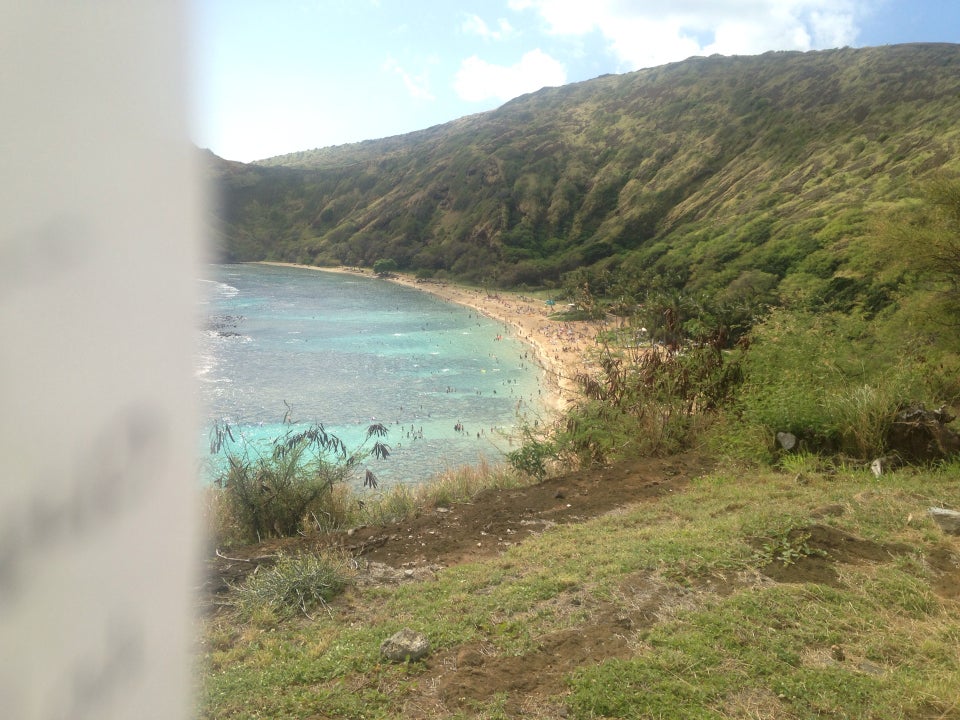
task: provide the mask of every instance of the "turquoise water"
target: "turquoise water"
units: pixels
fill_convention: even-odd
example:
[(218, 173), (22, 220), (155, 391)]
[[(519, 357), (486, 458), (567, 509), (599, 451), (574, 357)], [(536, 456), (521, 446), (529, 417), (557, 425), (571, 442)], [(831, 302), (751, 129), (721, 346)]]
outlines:
[[(365, 463), (383, 484), (416, 483), (446, 469), (487, 459), (497, 461), (511, 448), (509, 436), (523, 417), (534, 419), (539, 411), (540, 373), (529, 349), (512, 336), (512, 330), (467, 308), (444, 302), (428, 294), (374, 278), (262, 265), (212, 265), (202, 281), (203, 313), (197, 372), (206, 419), (204, 434), (197, 442), (206, 453), (209, 430), (215, 421), (229, 422), (236, 443), (231, 449), (269, 454), (269, 443), (286, 432), (318, 421), (353, 449), (363, 441), (367, 426), (376, 421), (389, 429), (390, 458)], [(223, 456), (205, 456), (203, 474), (214, 477)]]

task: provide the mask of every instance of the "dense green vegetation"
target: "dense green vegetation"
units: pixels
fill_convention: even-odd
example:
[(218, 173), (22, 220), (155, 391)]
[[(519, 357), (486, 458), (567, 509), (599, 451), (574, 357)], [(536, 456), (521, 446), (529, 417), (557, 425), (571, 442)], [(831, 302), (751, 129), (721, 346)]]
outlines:
[(862, 235), (875, 214), (917, 196), (917, 182), (940, 170), (960, 170), (960, 46), (906, 45), (803, 53), (773, 52), (758, 57), (702, 58), (538, 92), (514, 100), (498, 109), (404, 136), (283, 156), (251, 165), (210, 161), (219, 194), (223, 257), (372, 266), (379, 258), (392, 257), (401, 269), (505, 286), (558, 284), (575, 269), (604, 291), (608, 271), (621, 270), (638, 282), (654, 282), (686, 293), (709, 292), (731, 300), (792, 298), (825, 299), (840, 306), (859, 301), (882, 306), (889, 294), (883, 281), (862, 282), (845, 246)]
[[(784, 456), (775, 439), (778, 432), (793, 434), (801, 450), (831, 457), (841, 464), (894, 455), (901, 461), (933, 461), (960, 450), (960, 439), (946, 436), (934, 422), (916, 442), (905, 442), (897, 415), (907, 408), (947, 408), (946, 419), (960, 404), (960, 307), (956, 304), (960, 242), (960, 179), (940, 177), (919, 187), (924, 196), (918, 202), (885, 211), (866, 224), (864, 236), (845, 243), (849, 278), (859, 281), (860, 292), (850, 296), (780, 298), (778, 305), (729, 303), (722, 294), (685, 295), (652, 287), (632, 287), (627, 296), (641, 299), (598, 344), (600, 374), (579, 377), (584, 396), (559, 423), (536, 432), (528, 427), (528, 442), (508, 458), (517, 469), (542, 473), (551, 461), (582, 466), (630, 456), (668, 453), (699, 444), (710, 444), (719, 455), (774, 465)], [(870, 303), (864, 289), (884, 287), (884, 302)], [(608, 308), (617, 309), (617, 295), (606, 300)]]
[[(213, 160), (208, 164), (219, 185), (226, 257), (373, 266), (379, 273), (408, 270), (507, 285), (558, 284), (586, 315), (614, 314), (620, 319), (618, 332), (599, 339), (600, 376), (580, 378), (586, 397), (555, 425), (527, 429), (527, 442), (509, 458), (516, 470), (541, 477), (552, 467), (582, 466), (637, 454), (667, 453), (704, 441), (739, 459), (777, 462), (776, 432), (791, 432), (805, 450), (862, 462), (896, 450), (890, 436), (896, 414), (908, 404), (956, 407), (960, 393), (960, 153), (960, 45), (908, 45), (807, 53), (768, 53), (760, 57), (704, 58), (534, 93), (489, 112), (410, 135), (284, 156), (250, 166)], [(247, 536), (273, 531), (273, 519)]]

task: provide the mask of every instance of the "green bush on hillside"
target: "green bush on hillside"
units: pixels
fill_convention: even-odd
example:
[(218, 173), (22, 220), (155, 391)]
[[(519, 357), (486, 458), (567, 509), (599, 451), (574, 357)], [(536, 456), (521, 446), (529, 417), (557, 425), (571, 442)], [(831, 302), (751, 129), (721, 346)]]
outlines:
[(725, 350), (727, 333), (725, 328), (696, 325), (697, 331), (704, 333), (693, 340), (680, 329), (670, 345), (650, 342), (635, 324), (625, 326), (620, 341), (606, 345), (600, 359), (601, 372), (596, 375), (581, 375), (577, 377), (585, 397), (569, 411), (548, 442), (516, 456), (528, 459), (538, 449), (548, 448), (555, 456), (578, 465), (600, 464), (629, 454), (652, 455), (670, 453), (689, 447), (714, 414), (729, 404), (741, 379), (740, 350)]
[[(385, 437), (388, 431), (382, 424), (377, 423), (368, 427), (365, 442), (375, 440), (368, 451), (362, 446), (350, 454), (340, 438), (325, 431), (323, 424), (316, 424), (303, 431), (292, 431), (274, 441), (272, 452), (267, 456), (249, 457), (249, 446), (243, 453), (227, 452), (227, 470), (215, 481), (223, 500), (217, 507), (228, 517), (218, 519), (217, 526), (235, 528), (241, 542), (258, 542), (270, 537), (283, 537), (295, 535), (309, 522), (324, 530), (336, 525), (337, 513), (331, 511), (336, 500), (334, 489), (353, 475), (362, 460), (370, 454), (383, 458), (389, 456), (390, 448), (375, 438)], [(211, 449), (218, 452), (225, 446), (218, 439), (226, 426), (217, 426)], [(367, 469), (364, 484), (374, 488), (377, 484), (376, 477)]]
[(867, 322), (857, 315), (823, 314), (776, 309), (752, 331), (750, 348), (743, 365), (744, 383), (737, 397), (733, 411), (744, 424), (763, 428), (771, 443), (776, 432), (790, 432), (802, 439), (809, 451), (841, 453), (863, 460), (884, 453), (886, 436), (900, 406), (909, 401), (932, 402), (928, 388), (930, 374), (923, 362), (905, 355), (903, 347), (886, 345), (877, 340), (877, 324)]

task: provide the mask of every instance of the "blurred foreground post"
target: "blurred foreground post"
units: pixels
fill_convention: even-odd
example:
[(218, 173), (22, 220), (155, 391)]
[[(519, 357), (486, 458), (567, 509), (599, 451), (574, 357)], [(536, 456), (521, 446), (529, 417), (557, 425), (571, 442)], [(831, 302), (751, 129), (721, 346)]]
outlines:
[(186, 123), (186, 36), (183, 7), (177, 2), (33, 0), (0, 6), (0, 377), (0, 717), (15, 719), (186, 718), (190, 712), (191, 588), (198, 582), (194, 565), (195, 419), (191, 353), (196, 270), (200, 247), (196, 221), (199, 199)]

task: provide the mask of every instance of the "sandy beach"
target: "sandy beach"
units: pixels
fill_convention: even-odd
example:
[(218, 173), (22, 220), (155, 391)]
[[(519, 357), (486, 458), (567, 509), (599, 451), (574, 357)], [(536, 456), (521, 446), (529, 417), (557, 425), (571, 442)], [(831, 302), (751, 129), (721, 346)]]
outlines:
[[(597, 347), (594, 339), (604, 327), (603, 322), (571, 321), (567, 322), (552, 320), (548, 316), (556, 310), (548, 306), (543, 300), (515, 292), (499, 291), (486, 291), (443, 281), (421, 280), (398, 274), (384, 280), (432, 294), (446, 301), (469, 307), (504, 325), (503, 335), (511, 335), (530, 346), (537, 361), (543, 369), (545, 382), (544, 390), (546, 410), (553, 412), (563, 411), (579, 392), (574, 378), (578, 373), (591, 371), (593, 365), (592, 358)], [(324, 267), (287, 263), (264, 262), (264, 264), (374, 277), (373, 271), (344, 267)]]

